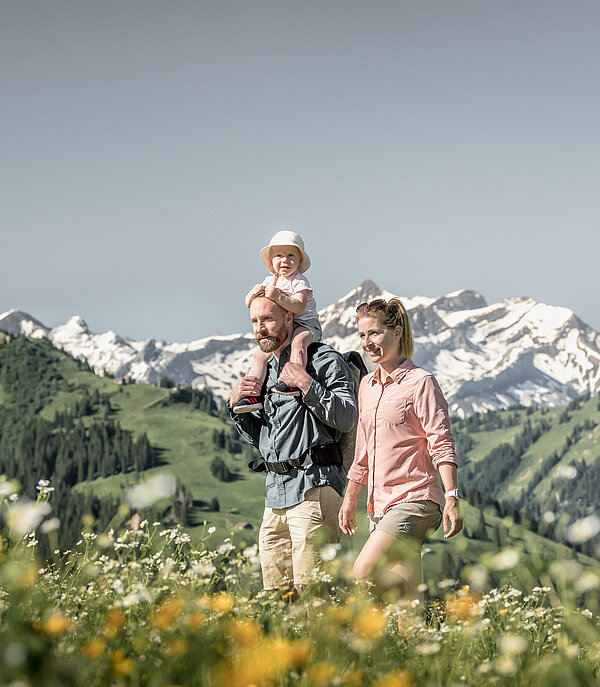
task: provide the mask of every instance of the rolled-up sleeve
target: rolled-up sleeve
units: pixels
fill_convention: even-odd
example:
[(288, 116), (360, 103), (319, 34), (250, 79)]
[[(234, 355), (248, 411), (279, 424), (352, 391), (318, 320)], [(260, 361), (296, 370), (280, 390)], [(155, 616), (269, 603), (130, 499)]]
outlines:
[(364, 428), (359, 416), (356, 435), (355, 453), (353, 462), (347, 474), (348, 479), (354, 482), (365, 485), (368, 483), (368, 456), (366, 440)]
[(448, 413), (448, 406), (437, 381), (432, 375), (426, 375), (415, 392), (414, 406), (415, 412), (420, 421), (426, 436), (428, 449), (433, 465), (437, 470), (440, 463), (451, 463), (458, 466), (453, 435), (452, 435)]

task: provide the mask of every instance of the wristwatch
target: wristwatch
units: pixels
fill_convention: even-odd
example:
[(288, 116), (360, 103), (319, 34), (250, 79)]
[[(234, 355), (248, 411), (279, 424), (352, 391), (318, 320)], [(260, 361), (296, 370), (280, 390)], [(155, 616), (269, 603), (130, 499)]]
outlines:
[(459, 488), (448, 491), (445, 492), (445, 496), (446, 498), (450, 497), (454, 497), (458, 500), (462, 499), (464, 498), (464, 494), (461, 489), (460, 490)]

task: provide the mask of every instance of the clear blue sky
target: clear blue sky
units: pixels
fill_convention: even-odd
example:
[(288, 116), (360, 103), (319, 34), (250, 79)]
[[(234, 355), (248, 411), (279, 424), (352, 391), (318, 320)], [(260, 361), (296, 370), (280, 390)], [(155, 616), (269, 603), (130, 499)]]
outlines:
[(326, 306), (369, 277), (383, 288), (405, 295), (440, 295), (461, 288), (478, 289), (489, 302), (524, 294), (548, 303), (570, 307), (589, 324), (600, 330), (598, 299), (600, 140), (600, 5), (597, 1), (331, 0), (228, 0), (6, 1), (0, 2), (0, 77), (1, 107), (0, 229), (1, 235), (0, 312), (16, 306), (52, 326), (80, 313), (95, 332), (111, 328), (126, 336), (184, 341), (212, 334), (242, 331), (249, 327), (242, 296), (266, 274), (258, 252), (276, 230), (290, 228), (302, 234), (313, 263), (309, 273), (319, 306)]

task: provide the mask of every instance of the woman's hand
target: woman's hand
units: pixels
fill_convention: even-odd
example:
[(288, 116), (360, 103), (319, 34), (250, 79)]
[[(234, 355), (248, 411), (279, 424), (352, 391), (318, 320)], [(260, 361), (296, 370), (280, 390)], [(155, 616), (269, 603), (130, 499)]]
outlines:
[(353, 499), (349, 499), (345, 497), (344, 499), (338, 515), (339, 526), (343, 533), (352, 536), (356, 534), (357, 528), (355, 519), (357, 507), (357, 501)]
[(454, 496), (449, 496), (446, 501), (443, 513), (443, 519), (444, 539), (448, 539), (460, 532), (463, 526), (463, 518), (460, 509), (458, 500)]

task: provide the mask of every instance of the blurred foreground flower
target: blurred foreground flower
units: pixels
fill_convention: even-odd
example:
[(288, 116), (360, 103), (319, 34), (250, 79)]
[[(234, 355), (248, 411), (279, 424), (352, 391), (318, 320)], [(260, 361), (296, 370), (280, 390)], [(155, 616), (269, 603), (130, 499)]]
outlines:
[(493, 557), (491, 561), (491, 567), (496, 570), (508, 570), (516, 567), (519, 562), (519, 553), (513, 549), (505, 549)]
[(371, 607), (361, 611), (356, 617), (354, 627), (356, 634), (363, 637), (374, 638), (381, 636), (387, 627), (388, 618), (384, 610), (375, 607)]
[(117, 649), (111, 653), (111, 660), (113, 671), (116, 675), (126, 676), (131, 674), (135, 667), (135, 661), (132, 657), (127, 657), (123, 649)]
[(0, 482), (0, 500), (10, 497), (18, 492), (18, 486), (16, 482), (7, 480), (3, 478)]
[(174, 476), (168, 473), (161, 473), (152, 477), (145, 482), (137, 485), (129, 489), (126, 494), (125, 501), (134, 509), (140, 509), (149, 507), (161, 499), (170, 497), (175, 493), (176, 487), (176, 480)]
[(241, 618), (230, 621), (227, 626), (227, 634), (237, 643), (246, 646), (251, 646), (259, 641), (262, 635), (262, 631), (256, 620), (249, 618)]
[(446, 606), (448, 616), (456, 620), (467, 620), (483, 614), (484, 609), (479, 603), (481, 598), (467, 590), (462, 590), (448, 599)]
[(287, 671), (295, 669), (307, 664), (312, 658), (312, 647), (307, 640), (292, 641), (277, 637), (268, 637), (231, 658), (220, 663), (217, 667), (216, 676), (219, 687), (247, 687), (251, 685), (262, 685), (273, 681)]
[(339, 544), (328, 544), (321, 549), (320, 554), (321, 558), (325, 561), (329, 561), (333, 560), (336, 556), (340, 546)]
[(40, 623), (38, 627), (44, 632), (51, 635), (60, 635), (65, 633), (71, 626), (71, 622), (67, 617), (60, 613), (54, 613), (47, 618), (44, 622)]
[(157, 627), (163, 629), (169, 628), (173, 623), (184, 607), (184, 600), (180, 598), (172, 598), (161, 603), (152, 613), (152, 624)]
[(102, 640), (98, 639), (93, 639), (82, 647), (82, 652), (90, 659), (94, 660), (100, 657), (104, 651), (106, 645)]
[(566, 531), (566, 537), (571, 543), (578, 544), (584, 543), (596, 535), (600, 532), (600, 519), (595, 515), (591, 515), (574, 522)]
[(396, 670), (389, 673), (372, 684), (372, 687), (412, 687), (412, 680), (409, 674), (402, 670)]
[(46, 515), (50, 514), (51, 506), (46, 502), (33, 502), (28, 499), (20, 499), (15, 502), (7, 506), (7, 523), (12, 533), (18, 536), (24, 536), (34, 531), (39, 525)]
[(526, 651), (529, 645), (527, 640), (525, 637), (511, 633), (506, 633), (500, 637), (499, 643), (502, 653), (515, 655), (520, 654)]

